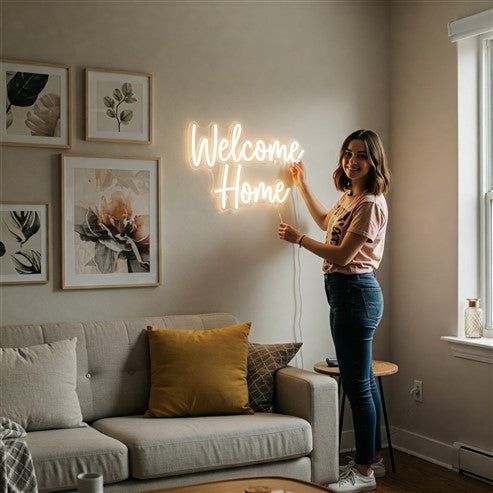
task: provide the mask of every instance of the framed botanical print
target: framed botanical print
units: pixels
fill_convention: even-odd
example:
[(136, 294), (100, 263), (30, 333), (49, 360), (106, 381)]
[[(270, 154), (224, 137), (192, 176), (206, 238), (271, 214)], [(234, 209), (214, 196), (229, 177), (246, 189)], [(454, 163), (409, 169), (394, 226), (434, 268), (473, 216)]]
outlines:
[(51, 267), (50, 254), (50, 203), (6, 202), (0, 202), (0, 284), (14, 284), (45, 283), (49, 281)]
[(0, 123), (0, 145), (41, 147), (70, 148), (71, 144), (71, 69), (67, 65), (8, 60), (0, 60), (0, 106), (6, 110), (1, 112)]
[(161, 175), (159, 158), (98, 155), (61, 154), (62, 179), (62, 289), (129, 287), (134, 286), (156, 286), (160, 284), (161, 261), (160, 234), (160, 191)]
[(86, 68), (86, 140), (91, 141), (118, 142), (136, 144), (150, 144), (152, 140), (152, 75), (147, 73), (106, 70), (104, 69)]

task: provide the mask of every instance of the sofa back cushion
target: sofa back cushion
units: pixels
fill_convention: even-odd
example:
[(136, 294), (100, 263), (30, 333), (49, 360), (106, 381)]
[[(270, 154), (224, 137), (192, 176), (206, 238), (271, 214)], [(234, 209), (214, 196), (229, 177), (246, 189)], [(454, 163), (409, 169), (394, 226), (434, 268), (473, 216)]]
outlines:
[(150, 384), (149, 367), (149, 352), (146, 326), (156, 326), (164, 328), (199, 329), (211, 329), (233, 325), (238, 322), (233, 315), (222, 313), (211, 314), (132, 318), (123, 320), (11, 326), (0, 327), (0, 347), (25, 347), (73, 338), (77, 337), (77, 391), (84, 421), (90, 421), (106, 417), (142, 414), (147, 410)]

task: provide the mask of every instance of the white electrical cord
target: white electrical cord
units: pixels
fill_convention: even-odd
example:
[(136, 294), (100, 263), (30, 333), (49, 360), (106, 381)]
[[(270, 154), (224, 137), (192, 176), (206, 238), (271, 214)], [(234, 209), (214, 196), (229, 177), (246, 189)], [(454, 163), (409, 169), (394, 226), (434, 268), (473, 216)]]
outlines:
[[(293, 327), (293, 333), (295, 341), (303, 343), (303, 333), (301, 324), (303, 312), (303, 303), (301, 291), (301, 268), (300, 249), (298, 244), (292, 244), (293, 277), (293, 292), (294, 304)], [(299, 221), (298, 206), (298, 196), (294, 192), (291, 194), (295, 227), (298, 228)], [(302, 368), (304, 367), (303, 350), (302, 346), (296, 356), (298, 367), (300, 362)], [(281, 223), (284, 223), (279, 206), (277, 210)]]
[[(303, 342), (302, 320), (303, 310), (303, 302), (301, 288), (301, 265), (300, 252), (301, 250), (297, 244), (292, 244), (293, 268), (293, 291), (295, 306), (293, 321), (293, 331), (296, 342)], [(298, 195), (293, 193), (292, 197), (294, 220), (297, 228), (299, 224), (298, 201)], [(301, 367), (304, 368), (303, 347), (301, 347), (299, 353), (298, 352), (301, 362)]]

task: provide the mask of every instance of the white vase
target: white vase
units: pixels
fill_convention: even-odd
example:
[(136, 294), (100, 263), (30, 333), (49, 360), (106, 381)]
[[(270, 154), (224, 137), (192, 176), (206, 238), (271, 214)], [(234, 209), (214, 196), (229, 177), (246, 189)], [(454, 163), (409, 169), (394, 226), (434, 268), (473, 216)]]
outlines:
[(482, 314), (482, 310), (479, 306), (479, 299), (473, 298), (468, 299), (468, 306), (465, 311), (465, 333), (466, 337), (471, 338), (478, 338), (482, 337), (483, 333)]
[(101, 474), (88, 472), (86, 473), (82, 473), (77, 476), (78, 493), (103, 493), (103, 478)]

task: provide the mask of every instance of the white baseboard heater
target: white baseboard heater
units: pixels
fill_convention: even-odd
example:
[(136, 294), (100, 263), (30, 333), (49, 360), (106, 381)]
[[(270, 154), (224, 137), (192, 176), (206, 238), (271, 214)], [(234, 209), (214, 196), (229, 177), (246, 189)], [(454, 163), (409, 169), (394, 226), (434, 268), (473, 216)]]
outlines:
[(482, 450), (476, 447), (471, 446), (458, 442), (454, 443), (455, 454), (453, 466), (458, 471), (486, 481), (493, 484), (493, 453)]

